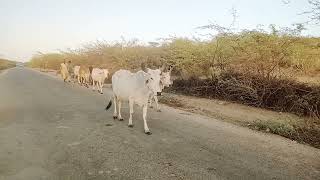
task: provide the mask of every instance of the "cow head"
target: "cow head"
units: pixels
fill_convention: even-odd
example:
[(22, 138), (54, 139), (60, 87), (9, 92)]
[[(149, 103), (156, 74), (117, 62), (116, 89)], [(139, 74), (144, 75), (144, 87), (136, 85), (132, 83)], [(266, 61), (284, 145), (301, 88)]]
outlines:
[(161, 74), (161, 78), (160, 85), (162, 90), (164, 87), (168, 87), (172, 85), (173, 83), (171, 80), (171, 76), (170, 72), (162, 72)]
[(164, 72), (164, 69), (161, 73), (161, 80), (160, 85), (162, 90), (164, 87), (168, 87), (174, 83), (171, 81), (171, 72), (173, 68), (172, 64), (171, 66), (170, 64), (168, 71), (166, 72)]
[(144, 73), (144, 76), (145, 84), (149, 90), (153, 92), (154, 94), (155, 90), (153, 85), (155, 83), (153, 82), (154, 80), (151, 76), (150, 74), (146, 73)]
[(151, 70), (153, 69), (147, 69), (147, 71), (150, 76), (152, 80), (150, 82), (150, 86), (153, 92), (158, 95), (161, 95), (161, 91), (162, 91), (160, 84), (161, 84), (161, 70), (159, 69)]

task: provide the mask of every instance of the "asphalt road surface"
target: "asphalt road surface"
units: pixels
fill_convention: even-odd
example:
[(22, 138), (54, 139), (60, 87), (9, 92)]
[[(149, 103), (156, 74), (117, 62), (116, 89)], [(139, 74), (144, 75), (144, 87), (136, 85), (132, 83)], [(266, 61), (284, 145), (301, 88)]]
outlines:
[(14, 68), (0, 74), (0, 180), (21, 179), (26, 180), (48, 179), (75, 180), (86, 179), (246, 179), (320, 179), (320, 150), (304, 145), (299, 144), (281, 137), (254, 131), (217, 120), (168, 107), (162, 105), (162, 113), (149, 108), (148, 117), (148, 125), (153, 134), (149, 136), (144, 134), (141, 108), (135, 106), (135, 112), (133, 120), (134, 128), (128, 128), (128, 106), (126, 102), (123, 109), (124, 121), (112, 120), (113, 107), (108, 111), (104, 110), (111, 93), (109, 89), (105, 89), (106, 93), (101, 95), (77, 84), (64, 84), (61, 79), (25, 68)]

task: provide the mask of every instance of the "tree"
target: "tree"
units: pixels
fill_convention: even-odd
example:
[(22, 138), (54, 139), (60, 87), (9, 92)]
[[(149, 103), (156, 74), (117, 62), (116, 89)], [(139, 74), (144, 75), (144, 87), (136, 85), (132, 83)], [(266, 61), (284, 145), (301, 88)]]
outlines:
[(303, 13), (304, 14), (310, 15), (309, 16), (310, 22), (316, 22), (314, 23), (319, 24), (320, 22), (320, 0), (308, 0), (308, 2), (311, 7), (311, 9)]

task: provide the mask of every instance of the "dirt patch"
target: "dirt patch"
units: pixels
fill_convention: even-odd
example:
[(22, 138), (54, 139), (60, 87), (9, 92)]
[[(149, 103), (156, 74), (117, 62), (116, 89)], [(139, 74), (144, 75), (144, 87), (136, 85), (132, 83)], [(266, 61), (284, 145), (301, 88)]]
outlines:
[(164, 93), (163, 97), (159, 98), (159, 101), (170, 106), (181, 108), (190, 111), (199, 113), (217, 118), (221, 118), (225, 120), (228, 120), (232, 122), (248, 123), (253, 122), (259, 120), (264, 121), (268, 121), (271, 119), (278, 121), (286, 121), (293, 120), (297, 122), (303, 122), (304, 117), (303, 119), (295, 115), (287, 113), (277, 112), (272, 111), (248, 106), (215, 99), (200, 98), (191, 96), (179, 95), (181, 94)]
[(190, 112), (196, 113), (223, 120), (235, 124), (248, 127), (252, 129), (275, 134), (294, 140), (298, 142), (308, 144), (320, 149), (320, 127), (316, 124), (316, 120), (310, 118), (300, 117), (296, 115), (288, 113), (279, 112), (258, 108), (248, 106), (214, 99), (209, 99), (168, 93), (164, 93), (164, 96), (159, 99), (160, 102), (169, 106), (184, 110)]
[(184, 106), (184, 104), (177, 98), (170, 96), (172, 97), (166, 97), (162, 98), (159, 100), (160, 102), (170, 106), (173, 107), (177, 107), (184, 108), (182, 107), (186, 108), (186, 106)]

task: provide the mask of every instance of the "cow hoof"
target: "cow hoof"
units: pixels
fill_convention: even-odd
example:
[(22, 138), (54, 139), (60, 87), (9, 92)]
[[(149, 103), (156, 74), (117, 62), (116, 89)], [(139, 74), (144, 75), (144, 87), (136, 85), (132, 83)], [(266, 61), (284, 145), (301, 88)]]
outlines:
[(153, 108), (153, 106), (148, 106), (151, 108)]
[(119, 121), (123, 121), (125, 119), (121, 118), (120, 117)]
[(103, 92), (100, 92), (100, 94), (103, 94)]
[(158, 109), (157, 112), (162, 112), (161, 109)]
[(117, 119), (118, 117), (117, 116), (113, 116), (113, 119)]
[(133, 128), (134, 126), (135, 125), (132, 124), (128, 125), (128, 127)]
[(145, 134), (149, 135), (153, 134), (149, 131), (145, 132)]

